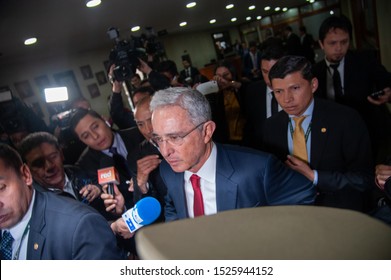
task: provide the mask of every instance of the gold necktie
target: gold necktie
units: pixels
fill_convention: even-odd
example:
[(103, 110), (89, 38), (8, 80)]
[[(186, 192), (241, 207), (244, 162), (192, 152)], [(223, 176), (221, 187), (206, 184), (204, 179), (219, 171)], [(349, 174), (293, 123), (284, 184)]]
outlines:
[(295, 127), (293, 135), (293, 155), (302, 160), (306, 162), (308, 162), (308, 158), (306, 144), (305, 136), (304, 131), (301, 125), (304, 120), (306, 116), (302, 116), (300, 117), (293, 117), (293, 119), (295, 123)]

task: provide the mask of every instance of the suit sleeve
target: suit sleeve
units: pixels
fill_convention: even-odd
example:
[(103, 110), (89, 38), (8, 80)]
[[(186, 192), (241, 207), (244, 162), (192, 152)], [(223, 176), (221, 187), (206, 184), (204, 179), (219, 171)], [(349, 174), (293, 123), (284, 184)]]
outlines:
[(75, 229), (72, 240), (72, 260), (114, 260), (123, 259), (120, 252), (119, 248), (117, 247), (115, 235), (114, 235), (105, 219), (97, 213), (88, 213), (83, 215)]
[(267, 160), (264, 179), (264, 184), (266, 191), (265, 190), (268, 205), (300, 205), (313, 204), (316, 196), (316, 189), (310, 181), (303, 175), (289, 168), (280, 161), (277, 158), (270, 154)]
[(345, 166), (344, 170), (339, 170), (335, 171), (331, 170), (318, 170), (318, 188), (323, 191), (336, 191), (348, 188), (361, 192), (368, 190), (373, 186), (374, 178), (374, 171), (372, 161), (372, 155), (369, 135), (365, 124), (358, 115), (354, 114), (355, 117), (351, 118), (345, 122), (347, 126), (354, 124), (354, 130), (350, 127), (343, 130), (345, 132), (343, 136), (343, 147), (341, 151), (345, 160)]

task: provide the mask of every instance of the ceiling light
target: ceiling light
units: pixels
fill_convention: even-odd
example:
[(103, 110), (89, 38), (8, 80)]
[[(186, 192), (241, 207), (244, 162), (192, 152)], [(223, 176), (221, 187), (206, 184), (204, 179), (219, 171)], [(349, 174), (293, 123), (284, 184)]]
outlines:
[(232, 9), (234, 6), (234, 4), (228, 4), (226, 7), (226, 9)]
[(179, 25), (182, 27), (187, 25), (187, 22), (181, 22)]
[(332, 9), (330, 12), (330, 15), (334, 15), (334, 11)]
[(24, 41), (24, 44), (27, 45), (31, 45), (36, 43), (37, 42), (37, 38), (33, 37), (31, 38), (29, 38)]
[(253, 10), (257, 7), (255, 5), (251, 5), (251, 7), (250, 5), (248, 9), (251, 10)]
[(272, 8), (269, 6), (267, 6), (263, 9), (266, 11), (270, 10)]
[(196, 6), (196, 2), (191, 2), (187, 4), (186, 7), (187, 8), (191, 8)]
[(276, 7), (275, 10), (276, 11), (280, 11), (282, 9), (280, 7)]
[(132, 33), (133, 32), (137, 32), (136, 31), (140, 30), (140, 26), (135, 26), (131, 28)]
[(211, 24), (212, 24), (216, 23), (216, 19), (212, 19), (208, 22)]
[(101, 0), (87, 0), (86, 2), (86, 6), (89, 8), (95, 7), (101, 4)]
[(231, 22), (233, 22), (237, 21), (237, 18), (235, 17), (233, 18), (231, 18)]
[(282, 10), (284, 11), (282, 12), (285, 12), (289, 9), (286, 7), (285, 6)]
[(310, 0), (309, 3), (314, 3), (316, 1), (314, 0)]
[(250, 21), (251, 19), (251, 17), (249, 16), (245, 18), (247, 19), (245, 20)]
[(263, 19), (262, 18), (262, 16), (257, 16), (257, 20)]

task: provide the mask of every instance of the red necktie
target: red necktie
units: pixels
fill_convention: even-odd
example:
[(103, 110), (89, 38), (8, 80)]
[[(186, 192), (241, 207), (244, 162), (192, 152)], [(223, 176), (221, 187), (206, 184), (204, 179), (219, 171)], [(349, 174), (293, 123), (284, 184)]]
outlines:
[(204, 209), (202, 193), (200, 187), (200, 178), (198, 175), (194, 174), (190, 177), (190, 180), (193, 188), (194, 194), (194, 203), (193, 207), (194, 213), (194, 217), (196, 217), (204, 215)]

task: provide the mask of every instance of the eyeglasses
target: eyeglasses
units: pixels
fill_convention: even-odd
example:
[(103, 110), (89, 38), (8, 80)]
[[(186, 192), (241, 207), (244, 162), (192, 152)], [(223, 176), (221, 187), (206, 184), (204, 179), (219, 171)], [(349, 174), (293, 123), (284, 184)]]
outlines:
[(202, 125), (206, 123), (206, 121), (205, 121), (196, 126), (192, 129), (183, 135), (179, 135), (173, 134), (166, 136), (166, 139), (163, 139), (163, 137), (157, 136), (153, 136), (152, 139), (157, 145), (161, 146), (163, 142), (167, 141), (166, 142), (172, 144), (170, 145), (178, 146), (182, 145), (184, 142), (184, 138), (188, 136), (191, 133)]

